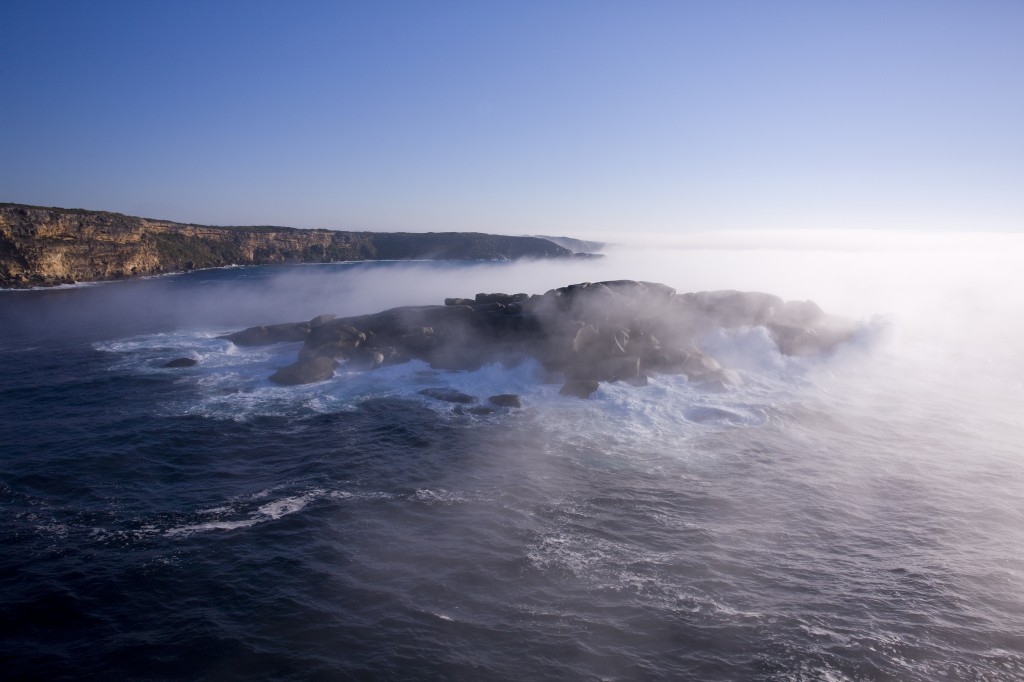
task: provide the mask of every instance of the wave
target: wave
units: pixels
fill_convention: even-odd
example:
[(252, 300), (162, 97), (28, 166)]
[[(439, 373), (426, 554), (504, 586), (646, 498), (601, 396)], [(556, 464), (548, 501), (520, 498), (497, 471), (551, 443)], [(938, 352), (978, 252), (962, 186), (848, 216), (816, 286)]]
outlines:
[(114, 283), (114, 280), (99, 281), (79, 282), (61, 284), (50, 286), (41, 286), (18, 288), (4, 288), (0, 287), (0, 294), (7, 293), (15, 293), (49, 291), (56, 291), (74, 289), (82, 289), (109, 285)]
[(162, 534), (171, 537), (191, 535), (197, 533), (213, 531), (228, 531), (249, 528), (258, 524), (278, 520), (288, 515), (298, 513), (315, 500), (332, 495), (325, 490), (315, 489), (302, 494), (281, 497), (264, 502), (241, 518), (238, 518), (238, 513), (230, 506), (214, 508), (201, 513), (200, 516), (208, 516), (208, 519), (163, 529)]
[[(419, 394), (423, 388), (442, 387), (469, 394), (485, 405), (489, 396), (509, 393), (521, 395), (526, 411), (549, 411), (555, 420), (571, 419), (569, 414), (590, 415), (596, 423), (606, 419), (634, 432), (657, 431), (683, 420), (699, 426), (751, 427), (767, 423), (777, 403), (793, 400), (814, 375), (851, 359), (869, 355), (887, 336), (892, 321), (880, 318), (868, 325), (855, 339), (825, 358), (801, 358), (782, 355), (764, 327), (755, 327), (716, 331), (706, 336), (700, 345), (736, 372), (742, 385), (720, 393), (678, 375), (655, 375), (644, 388), (620, 383), (603, 383), (589, 401), (559, 396), (559, 385), (544, 383), (544, 369), (532, 358), (513, 365), (493, 363), (474, 371), (437, 370), (418, 360), (365, 372), (351, 371), (343, 364), (329, 381), (301, 386), (277, 386), (266, 379), (274, 368), (292, 363), (300, 345), (292, 343), (241, 349), (212, 331), (160, 333), (94, 344), (96, 349), (111, 356), (109, 372), (161, 378), (188, 389), (163, 404), (163, 413), (239, 421), (263, 417), (300, 417), (354, 410), (366, 400), (393, 398), (415, 402), (443, 416), (467, 418), (464, 408)], [(194, 359), (198, 364), (188, 368), (166, 368), (165, 363), (179, 357)], [(499, 419), (513, 412), (498, 409), (494, 415), (472, 415), (468, 417)]]

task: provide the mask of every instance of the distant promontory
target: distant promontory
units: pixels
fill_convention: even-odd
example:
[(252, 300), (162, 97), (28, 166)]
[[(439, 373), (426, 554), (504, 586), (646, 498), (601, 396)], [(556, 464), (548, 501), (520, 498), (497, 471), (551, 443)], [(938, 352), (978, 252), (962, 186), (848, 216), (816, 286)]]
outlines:
[(105, 281), (226, 266), (383, 260), (442, 259), (467, 260), (512, 260), (522, 258), (560, 258), (581, 255), (543, 238), (495, 235), (469, 232), (417, 233), (394, 232), (390, 233), (340, 231), (268, 226), (232, 227), (195, 225), (130, 216), (110, 212), (43, 207), (0, 203), (0, 288), (44, 287), (79, 282)]

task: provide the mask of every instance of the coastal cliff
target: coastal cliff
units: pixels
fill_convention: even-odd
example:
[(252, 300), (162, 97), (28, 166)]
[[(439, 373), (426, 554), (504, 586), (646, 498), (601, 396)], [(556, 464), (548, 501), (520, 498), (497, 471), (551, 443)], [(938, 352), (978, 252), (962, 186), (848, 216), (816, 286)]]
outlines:
[(23, 288), (91, 281), (104, 281), (233, 265), (335, 262), (365, 260), (446, 259), (499, 259), (569, 257), (574, 253), (545, 239), (471, 233), (389, 233), (355, 232), (279, 227), (224, 227), (184, 224), (98, 211), (0, 204), (0, 288)]

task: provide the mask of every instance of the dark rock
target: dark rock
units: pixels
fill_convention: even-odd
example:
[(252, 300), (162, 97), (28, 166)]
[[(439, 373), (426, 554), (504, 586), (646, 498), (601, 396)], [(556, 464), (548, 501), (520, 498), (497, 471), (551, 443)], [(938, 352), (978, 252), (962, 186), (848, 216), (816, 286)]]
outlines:
[(634, 328), (629, 331), (628, 351), (630, 355), (634, 355), (645, 358), (657, 353), (662, 349), (659, 339), (642, 328)]
[(672, 347), (667, 347), (644, 356), (642, 364), (643, 368), (649, 370), (667, 374), (682, 374), (687, 366), (691, 361), (691, 353), (683, 349)]
[(585, 380), (571, 380), (566, 382), (559, 391), (560, 395), (567, 396), (573, 396), (586, 399), (599, 389), (599, 382), (595, 380)]
[(441, 401), (465, 405), (478, 403), (478, 399), (474, 396), (463, 393), (454, 389), (437, 387), (438, 388), (428, 388), (420, 390), (419, 394)]
[(550, 385), (564, 383), (565, 377), (561, 371), (557, 371), (546, 369), (542, 372), (541, 381), (543, 384)]
[(515, 394), (500, 394), (491, 396), (488, 399), (491, 404), (502, 407), (522, 408), (522, 402), (520, 396)]
[(373, 331), (376, 335), (387, 338), (398, 338), (412, 329), (420, 327), (432, 328), (435, 332), (440, 329), (452, 329), (471, 326), (474, 319), (474, 312), (472, 307), (465, 305), (410, 306), (395, 308), (378, 313), (341, 320), (361, 330)]
[(602, 381), (626, 381), (634, 379), (640, 376), (640, 357), (607, 357), (594, 365), (591, 376)]
[(366, 339), (366, 334), (342, 320), (334, 319), (320, 323), (310, 330), (307, 340), (307, 345), (313, 347), (341, 342), (357, 345)]
[(695, 348), (691, 348), (687, 353), (687, 358), (682, 367), (683, 373), (691, 380), (701, 380), (713, 378), (718, 378), (718, 374), (722, 367), (720, 363), (712, 357), (702, 352)]
[(253, 327), (237, 332), (219, 337), (230, 341), (238, 346), (259, 346), (287, 342), (294, 342), (305, 341), (309, 335), (311, 328), (309, 323), (288, 323)]
[(828, 324), (820, 324), (813, 326), (794, 325), (782, 323), (774, 323), (768, 325), (769, 332), (783, 354), (794, 356), (805, 356), (823, 353), (848, 340), (852, 337), (856, 330), (853, 324), (834, 323)]
[(385, 357), (383, 353), (375, 349), (360, 349), (353, 354), (349, 359), (349, 367), (354, 370), (365, 371), (377, 368), (384, 363)]
[(639, 387), (643, 387), (648, 385), (649, 379), (646, 374), (641, 373), (636, 376), (625, 379), (625, 382), (633, 386)]
[(399, 307), (368, 315), (343, 318), (320, 316), (307, 323), (252, 328), (226, 337), (246, 346), (304, 338), (296, 368), (287, 377), (330, 376), (325, 362), (315, 366), (321, 371), (300, 368), (318, 358), (349, 361), (351, 367), (364, 369), (418, 358), (436, 369), (471, 370), (492, 362), (510, 363), (532, 356), (543, 366), (547, 382), (569, 380), (564, 389), (570, 395), (594, 393), (596, 381), (622, 381), (644, 386), (650, 373), (683, 373), (690, 381), (727, 386), (739, 384), (739, 377), (696, 346), (712, 329), (764, 325), (785, 354), (802, 355), (826, 351), (850, 337), (856, 328), (852, 323), (825, 315), (813, 302), (785, 302), (774, 296), (753, 292), (723, 291), (676, 294), (672, 288), (649, 282), (619, 280), (568, 285), (539, 295), (483, 293), (471, 298), (448, 298), (444, 305)]
[(315, 357), (319, 356), (342, 359), (351, 357), (355, 351), (367, 338), (367, 334), (340, 320), (334, 319), (322, 323), (312, 328), (299, 357)]
[(278, 370), (270, 376), (270, 381), (283, 385), (296, 385), (312, 383), (325, 380), (332, 377), (335, 370), (339, 365), (337, 361), (329, 357), (319, 356), (307, 359), (302, 359), (293, 364)]
[(478, 314), (497, 313), (502, 313), (508, 311), (508, 304), (497, 302), (490, 302), (486, 303), (474, 303), (472, 306), (474, 313)]
[(585, 324), (577, 333), (573, 339), (572, 350), (575, 353), (583, 353), (590, 347), (597, 344), (600, 339), (600, 333), (597, 327), (591, 324)]
[(183, 357), (171, 360), (163, 365), (164, 368), (182, 368), (195, 366), (199, 361), (191, 358)]
[(496, 303), (506, 304), (519, 303), (523, 302), (529, 299), (529, 295), (523, 293), (515, 294), (493, 293), (489, 294), (483, 293), (478, 293), (475, 297), (475, 303), (479, 304)]

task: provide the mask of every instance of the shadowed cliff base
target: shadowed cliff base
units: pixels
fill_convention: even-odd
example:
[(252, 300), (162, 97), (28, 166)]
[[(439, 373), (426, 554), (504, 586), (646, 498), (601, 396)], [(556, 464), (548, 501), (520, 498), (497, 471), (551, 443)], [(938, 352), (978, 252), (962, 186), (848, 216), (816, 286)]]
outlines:
[(681, 374), (711, 390), (724, 390), (741, 382), (740, 376), (700, 349), (697, 343), (709, 332), (719, 328), (764, 327), (782, 354), (802, 356), (826, 352), (852, 337), (859, 326), (851, 320), (826, 314), (812, 301), (785, 301), (774, 295), (753, 292), (721, 291), (680, 294), (664, 284), (624, 280), (570, 285), (540, 295), (481, 293), (472, 298), (448, 298), (443, 305), (399, 307), (373, 314), (341, 318), (325, 314), (306, 322), (253, 327), (223, 337), (242, 347), (289, 342), (303, 342), (295, 363), (277, 369), (269, 379), (284, 386), (329, 380), (344, 362), (349, 370), (365, 371), (418, 358), (438, 369), (471, 370), (492, 362), (512, 363), (531, 356), (541, 363), (548, 381), (564, 383), (561, 394), (586, 398), (599, 389), (599, 382), (621, 381), (642, 387), (653, 374)]
[(546, 239), (461, 232), (431, 233), (385, 233), (338, 231), (267, 226), (223, 227), (184, 224), (98, 211), (0, 204), (0, 288), (25, 288), (122, 279), (236, 265), (259, 265), (293, 263), (321, 263), (378, 260), (512, 260), (526, 258), (594, 257), (590, 254), (577, 254)]

